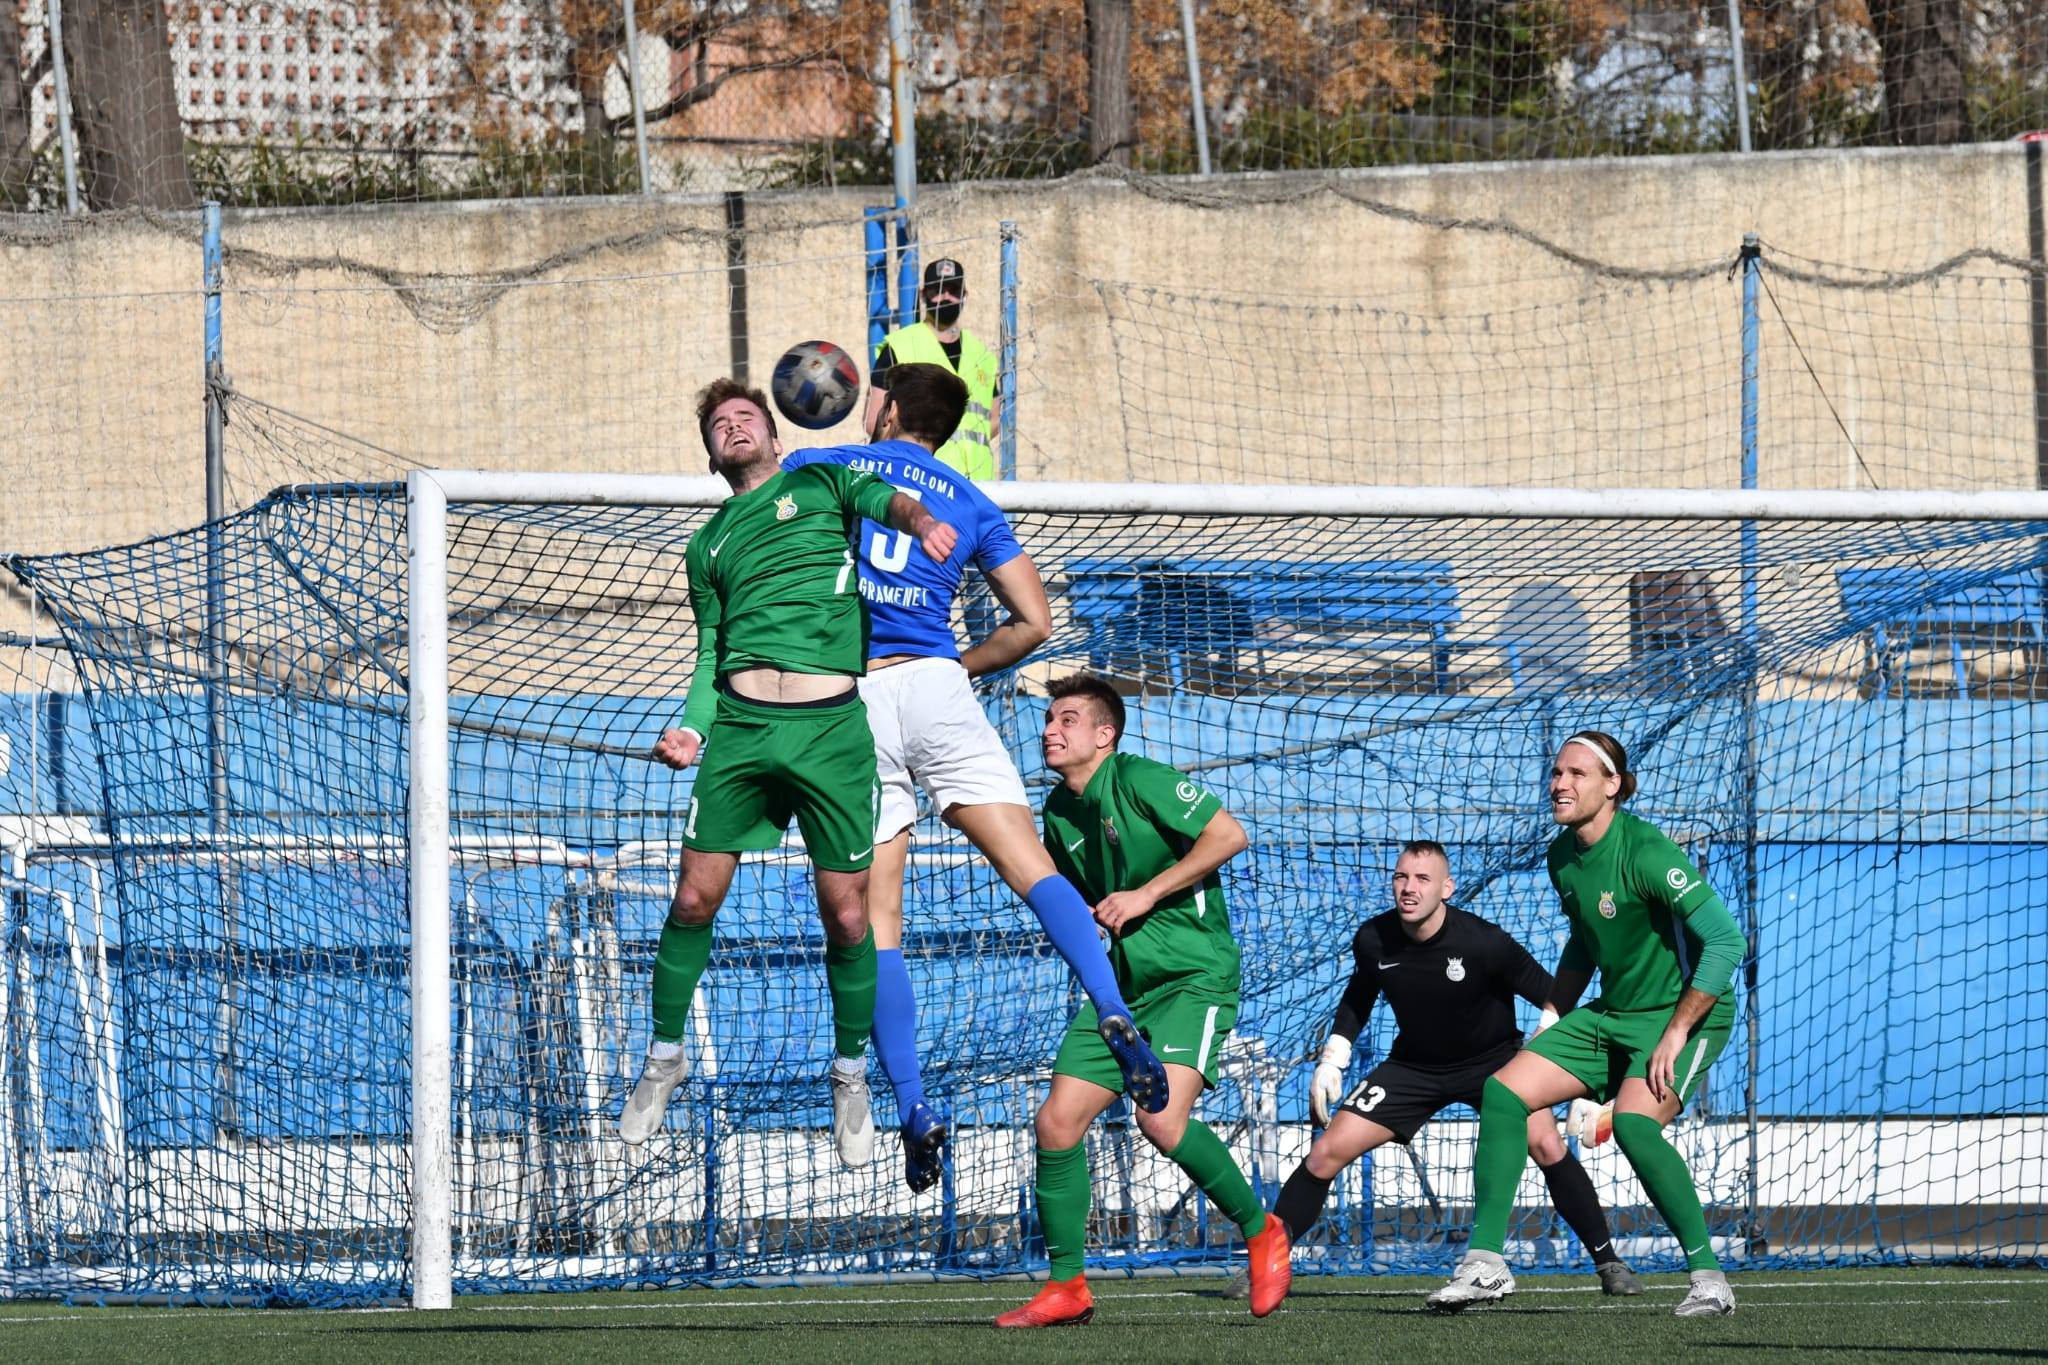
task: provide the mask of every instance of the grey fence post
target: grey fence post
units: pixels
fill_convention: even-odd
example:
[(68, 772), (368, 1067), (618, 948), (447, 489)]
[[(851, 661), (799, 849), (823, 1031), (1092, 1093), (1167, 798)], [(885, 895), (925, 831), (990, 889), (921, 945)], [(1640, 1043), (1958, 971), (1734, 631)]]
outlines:
[(54, 81), (54, 97), (59, 128), (67, 212), (75, 215), (80, 210), (77, 181), (75, 144), (71, 105), (68, 88), (68, 76), (63, 44), (61, 0), (47, 0), (46, 40), (51, 52)]
[(1205, 107), (1200, 72), (1200, 66), (1193, 0), (1180, 0), (1190, 91), (1190, 100), (1196, 143), (1199, 173), (1206, 177), (1212, 173)]
[(624, 16), (626, 40), (626, 75), (634, 129), (637, 172), (641, 194), (650, 194), (656, 192), (651, 180), (643, 101), (638, 70), (638, 34), (634, 0), (620, 0)]
[(1746, 68), (1739, 0), (1727, 0), (1736, 117), (1740, 152), (1747, 153), (1753, 151), (1748, 108)]

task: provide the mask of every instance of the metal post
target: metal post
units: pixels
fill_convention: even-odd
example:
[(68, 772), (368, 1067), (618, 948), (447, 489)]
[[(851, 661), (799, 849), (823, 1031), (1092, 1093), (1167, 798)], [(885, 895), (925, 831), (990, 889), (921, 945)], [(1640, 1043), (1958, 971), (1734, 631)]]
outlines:
[(729, 339), (732, 377), (744, 385), (749, 376), (748, 303), (746, 261), (746, 215), (745, 194), (740, 191), (728, 191), (725, 196), (727, 247)]
[(206, 556), (206, 641), (208, 662), (206, 696), (210, 772), (209, 809), (212, 829), (217, 833), (226, 829), (229, 796), (225, 716), (226, 652), (224, 550), (218, 522), (225, 512), (224, 470), (225, 376), (223, 363), (221, 205), (210, 200), (203, 205), (203, 285), (205, 297), (203, 375), (205, 436)]
[(915, 236), (909, 216), (901, 213), (896, 220), (896, 236), (898, 259), (896, 326), (906, 326), (918, 319), (918, 289), (919, 255)]
[(1017, 404), (1018, 278), (1018, 239), (1016, 222), (1005, 220), (1000, 225), (1001, 339), (997, 396), (1001, 420), (998, 455), (999, 479), (1014, 480), (1017, 476), (1016, 427)]
[(446, 495), (427, 471), (408, 474), (408, 831), (411, 950), (411, 1114), (413, 1307), (423, 1309), (449, 1308), (452, 1301), (451, 1185), (450, 848)]
[(1212, 174), (1205, 108), (1201, 81), (1199, 53), (1193, 0), (1180, 0), (1190, 92), (1190, 101), (1196, 144), (1199, 174), (1206, 177)]
[(2043, 134), (2029, 134), (2025, 142), (2030, 269), (2028, 277), (2030, 312), (2030, 333), (2034, 402), (2037, 487), (2048, 488), (2048, 231), (2044, 231)]
[(864, 227), (868, 313), (869, 364), (872, 364), (892, 326), (888, 276), (888, 229), (890, 210), (882, 207), (869, 207), (865, 210)]
[(894, 181), (896, 207), (904, 223), (915, 207), (916, 191), (916, 140), (914, 96), (912, 73), (910, 0), (890, 0), (888, 23), (892, 102), (891, 113)]
[(1727, 0), (1735, 107), (1740, 152), (1747, 154), (1753, 150), (1749, 118), (1745, 54), (1739, 0)]
[[(1759, 763), (1756, 719), (1760, 689), (1760, 629), (1757, 582), (1758, 536), (1755, 521), (1743, 521), (1741, 535), (1742, 577), (1742, 617), (1748, 677), (1743, 704), (1743, 824), (1742, 833), (1745, 924), (1749, 944), (1744, 966), (1747, 1061), (1745, 1072), (1745, 1107), (1749, 1141), (1747, 1168), (1747, 1237), (1752, 1242), (1761, 1235), (1759, 1219), (1759, 1121), (1757, 1079), (1760, 1062), (1760, 970), (1761, 924), (1757, 846)], [(1739, 261), (1743, 276), (1741, 336), (1742, 360), (1741, 430), (1743, 489), (1758, 487), (1760, 238), (1746, 233)]]
[(51, 52), (54, 83), (54, 97), (59, 128), (67, 212), (76, 215), (80, 210), (77, 181), (75, 137), (68, 87), (68, 73), (63, 41), (61, 0), (47, 0), (47, 41)]
[(651, 179), (643, 103), (638, 73), (639, 57), (637, 22), (635, 11), (636, 0), (621, 0), (626, 36), (626, 74), (634, 129), (637, 172), (640, 192), (645, 195), (655, 193)]

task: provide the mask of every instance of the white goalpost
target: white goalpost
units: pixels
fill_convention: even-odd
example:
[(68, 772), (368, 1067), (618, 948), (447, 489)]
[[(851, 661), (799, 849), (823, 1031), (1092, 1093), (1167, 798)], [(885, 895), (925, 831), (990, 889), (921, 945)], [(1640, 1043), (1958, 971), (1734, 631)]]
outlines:
[[(13, 858), (0, 960), (0, 1293), (340, 1304), (523, 1288), (974, 1273), (1031, 1268), (1028, 1114), (1072, 1002), (1066, 974), (972, 851), (926, 823), (910, 861), (908, 958), (932, 1034), (926, 1080), (959, 1126), (943, 1189), (914, 1200), (888, 1167), (843, 1171), (824, 1140), (815, 1084), (829, 1036), (807, 872), (797, 842), (743, 865), (690, 1026), (691, 1086), (649, 1148), (627, 1155), (610, 1128), (644, 1040), (648, 974), (690, 781), (646, 760), (695, 664), (680, 547), (726, 495), (722, 483), (437, 473), (397, 486), (291, 489), (207, 532), (21, 566), (66, 633), (92, 719), (110, 829), (39, 823)], [(1262, 1180), (1277, 1180), (1307, 1144), (1300, 1085), (1333, 1003), (1346, 943), (1400, 841), (1423, 834), (1451, 845), (1464, 902), (1551, 957), (1559, 921), (1541, 870), (1550, 827), (1533, 796), (1552, 743), (1581, 724), (1620, 734), (1644, 783), (1638, 807), (1701, 858), (1758, 949), (1738, 984), (1744, 1029), (1677, 1130), (1728, 1255), (1797, 1266), (1841, 1257), (2012, 1258), (2039, 1254), (2048, 1125), (2030, 1055), (2048, 975), (2036, 922), (2048, 855), (2042, 570), (2048, 513), (2039, 496), (1077, 486), (995, 487), (1051, 589), (1054, 637), (983, 699), (1030, 781), (1046, 679), (1082, 668), (1113, 678), (1131, 706), (1133, 744), (1212, 783), (1254, 835), (1229, 891), (1245, 961), (1244, 1006), (1204, 1114)], [(1355, 1171), (1303, 1267), (1436, 1270), (1469, 1192), (1470, 1119), (1447, 1113), (1417, 1138), (1418, 1165)], [(1136, 1271), (1216, 1262), (1227, 1249), (1187, 1185), (1114, 1120), (1092, 1137), (1114, 1257)], [(1587, 1164), (1634, 1257), (1669, 1254), (1631, 1174), (1610, 1153)], [(1514, 1244), (1554, 1256), (1556, 1232), (1522, 1218)]]

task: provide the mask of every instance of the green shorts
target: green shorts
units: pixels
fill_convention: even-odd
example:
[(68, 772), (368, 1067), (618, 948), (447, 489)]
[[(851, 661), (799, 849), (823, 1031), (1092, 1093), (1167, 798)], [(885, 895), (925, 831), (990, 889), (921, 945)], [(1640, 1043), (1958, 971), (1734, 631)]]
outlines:
[(812, 862), (822, 870), (860, 872), (871, 866), (879, 793), (874, 744), (864, 704), (857, 695), (845, 703), (822, 707), (761, 705), (722, 691), (690, 799), (684, 838), (685, 848), (706, 852), (738, 853), (776, 848), (794, 815)]
[[(1207, 1087), (1215, 1087), (1224, 1039), (1233, 1027), (1238, 1009), (1236, 1001), (1191, 991), (1175, 991), (1132, 1008), (1132, 1019), (1163, 1064), (1189, 1066), (1201, 1073)], [(1086, 1081), (1118, 1094), (1125, 1088), (1122, 1075), (1109, 1048), (1099, 1034), (1097, 1012), (1092, 1004), (1083, 1007), (1067, 1028), (1054, 1062), (1053, 1072)]]
[[(1596, 1103), (1614, 1099), (1626, 1077), (1646, 1078), (1649, 1060), (1672, 1015), (1669, 1009), (1630, 1012), (1610, 1011), (1597, 1001), (1572, 1012), (1527, 1043), (1526, 1050), (1557, 1064), (1583, 1083)], [(1731, 1034), (1732, 1015), (1717, 1019), (1712, 1014), (1697, 1027), (1675, 1060), (1675, 1077), (1681, 1106), (1690, 1103)]]

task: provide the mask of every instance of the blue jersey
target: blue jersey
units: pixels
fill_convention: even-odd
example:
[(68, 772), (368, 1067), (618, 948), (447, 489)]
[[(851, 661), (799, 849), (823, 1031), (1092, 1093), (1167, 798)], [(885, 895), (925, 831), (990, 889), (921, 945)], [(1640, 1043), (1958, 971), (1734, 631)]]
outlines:
[(933, 562), (911, 536), (864, 519), (853, 533), (860, 572), (859, 591), (870, 609), (870, 659), (901, 655), (956, 658), (960, 655), (951, 622), (953, 603), (967, 567), (989, 572), (1023, 553), (1001, 510), (971, 482), (914, 442), (889, 441), (866, 445), (805, 449), (785, 457), (784, 469), (826, 461), (869, 472), (920, 502), (935, 518), (956, 528), (959, 542), (946, 563)]

